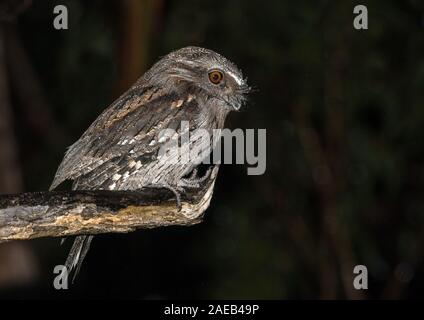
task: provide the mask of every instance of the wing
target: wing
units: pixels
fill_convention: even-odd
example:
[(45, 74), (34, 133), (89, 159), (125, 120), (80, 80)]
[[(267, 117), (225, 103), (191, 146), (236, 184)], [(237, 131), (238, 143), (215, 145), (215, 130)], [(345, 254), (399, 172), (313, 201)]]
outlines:
[(199, 112), (199, 105), (188, 89), (183, 93), (174, 91), (169, 93), (159, 88), (145, 88), (135, 86), (129, 90), (103, 112), (87, 130), (76, 143), (69, 147), (61, 164), (58, 169), (50, 189), (54, 189), (65, 180), (74, 180), (89, 174), (91, 182), (85, 184), (83, 188), (92, 189), (101, 188), (102, 183), (113, 175), (118, 169), (127, 164), (133, 159), (145, 163), (152, 160), (160, 148), (167, 140), (157, 141), (157, 134), (164, 129), (172, 129), (179, 133), (181, 121), (189, 121), (191, 131), (196, 123), (195, 119)]

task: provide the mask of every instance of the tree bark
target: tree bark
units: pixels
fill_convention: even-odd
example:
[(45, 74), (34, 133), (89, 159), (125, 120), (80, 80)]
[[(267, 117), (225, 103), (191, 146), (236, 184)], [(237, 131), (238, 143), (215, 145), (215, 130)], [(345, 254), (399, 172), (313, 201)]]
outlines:
[(166, 189), (147, 188), (137, 191), (62, 191), (25, 193), (14, 195), (0, 195), (0, 242), (29, 239), (44, 237), (60, 237), (74, 235), (108, 233), (124, 233), (133, 231), (140, 228), (153, 228), (172, 225), (190, 226), (201, 222), (204, 211), (208, 208), (213, 192), (213, 188), (219, 167), (215, 165), (209, 179), (193, 192), (182, 195), (182, 209), (178, 210), (174, 194)]

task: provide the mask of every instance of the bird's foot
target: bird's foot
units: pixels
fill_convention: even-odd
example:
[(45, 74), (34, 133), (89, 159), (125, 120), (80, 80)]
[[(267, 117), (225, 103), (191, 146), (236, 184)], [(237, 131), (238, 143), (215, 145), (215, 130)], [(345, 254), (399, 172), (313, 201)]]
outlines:
[(204, 175), (201, 177), (197, 177), (197, 168), (194, 168), (191, 174), (188, 178), (181, 178), (181, 179), (178, 184), (180, 187), (195, 188), (199, 188), (201, 183), (208, 179), (210, 176), (212, 171), (212, 167), (208, 168)]
[(182, 207), (181, 200), (181, 193), (185, 192), (183, 188), (179, 186), (175, 187), (165, 183), (161, 184), (152, 184), (147, 187), (156, 188), (163, 188), (169, 190), (174, 194), (176, 199), (176, 203), (178, 211), (181, 211)]

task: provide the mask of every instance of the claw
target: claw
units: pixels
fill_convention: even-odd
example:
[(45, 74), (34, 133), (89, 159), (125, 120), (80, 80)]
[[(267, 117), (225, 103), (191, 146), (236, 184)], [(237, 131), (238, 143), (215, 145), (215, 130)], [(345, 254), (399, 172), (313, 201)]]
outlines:
[(194, 168), (189, 178), (190, 179), (194, 179), (197, 175), (197, 168)]
[(198, 188), (200, 187), (200, 183), (205, 181), (205, 180), (209, 178), (212, 170), (211, 168), (208, 168), (203, 177), (197, 178), (197, 168), (195, 168), (189, 178), (181, 178), (180, 183), (179, 181), (179, 186), (183, 187), (194, 188)]
[(182, 207), (181, 200), (181, 193), (185, 192), (183, 191), (185, 190), (181, 187), (180, 186), (174, 187), (164, 183), (165, 184), (153, 184), (148, 186), (148, 187), (157, 188), (164, 188), (169, 190), (174, 193), (176, 199), (177, 205), (176, 203), (178, 211), (181, 211)]

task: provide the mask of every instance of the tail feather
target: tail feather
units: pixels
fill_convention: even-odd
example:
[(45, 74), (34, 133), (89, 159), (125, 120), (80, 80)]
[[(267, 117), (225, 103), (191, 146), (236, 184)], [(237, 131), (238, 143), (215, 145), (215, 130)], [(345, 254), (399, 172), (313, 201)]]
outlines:
[(84, 259), (90, 247), (91, 242), (94, 236), (90, 235), (88, 236), (78, 236), (75, 240), (70, 251), (66, 260), (65, 265), (68, 271), (69, 275), (75, 267), (75, 269), (72, 280), (73, 283), (79, 272)]
[[(83, 236), (77, 236), (75, 239), (67, 258), (65, 262), (65, 266), (68, 273), (68, 277), (74, 269), (72, 280), (72, 284), (74, 282), (79, 272), (82, 265), (84, 259), (90, 247), (92, 239), (95, 237), (91, 235)], [(69, 177), (61, 174), (62, 167), (64, 166), (62, 161), (57, 172), (53, 182), (49, 189), (49, 190), (53, 190), (60, 184)], [(66, 238), (62, 238), (60, 244), (61, 246), (65, 242)], [(73, 184), (74, 191), (76, 186), (75, 180)], [(66, 156), (70, 151), (68, 149)]]

